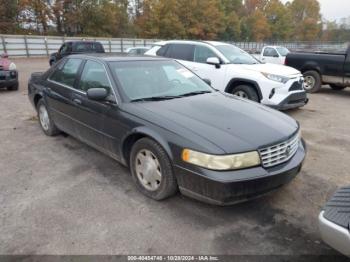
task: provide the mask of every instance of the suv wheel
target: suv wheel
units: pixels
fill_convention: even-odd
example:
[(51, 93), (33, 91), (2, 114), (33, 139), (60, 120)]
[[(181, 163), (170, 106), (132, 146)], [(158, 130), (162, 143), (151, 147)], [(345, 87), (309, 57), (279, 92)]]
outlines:
[(50, 117), (49, 113), (48, 112), (47, 107), (43, 99), (40, 99), (38, 102), (37, 106), (37, 110), (39, 122), (42, 129), (46, 135), (50, 136), (54, 136), (58, 134), (59, 134), (60, 131), (59, 130), (55, 125)]
[(315, 93), (319, 91), (321, 87), (322, 83), (321, 81), (321, 77), (318, 72), (314, 71), (307, 71), (303, 73), (304, 77), (304, 86), (305, 90), (309, 93)]
[(259, 102), (259, 98), (257, 93), (251, 86), (245, 85), (242, 85), (235, 87), (232, 92), (233, 95), (246, 99), (253, 100), (251, 101)]
[(171, 196), (177, 192), (177, 183), (173, 171), (171, 162), (165, 150), (156, 142), (148, 138), (144, 138), (137, 141), (132, 148), (130, 159), (130, 166), (132, 177), (138, 188), (142, 193), (151, 198), (157, 200), (162, 200)]

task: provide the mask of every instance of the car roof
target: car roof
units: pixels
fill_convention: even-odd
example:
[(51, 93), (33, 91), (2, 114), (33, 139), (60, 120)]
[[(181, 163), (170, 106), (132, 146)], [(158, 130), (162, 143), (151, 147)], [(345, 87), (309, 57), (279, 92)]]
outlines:
[(174, 43), (174, 44), (178, 43), (176, 44), (207, 44), (212, 46), (227, 45), (231, 45), (228, 43), (216, 41), (207, 41), (189, 40), (171, 40), (167, 41), (161, 41), (153, 43), (153, 45), (164, 46), (162, 45)]
[(86, 59), (91, 58), (101, 60), (107, 62), (115, 62), (136, 61), (170, 61), (174, 59), (171, 59), (162, 57), (148, 56), (144, 55), (144, 56), (140, 55), (136, 56), (131, 56), (127, 54), (119, 53), (121, 54), (101, 53), (93, 53), (89, 54), (79, 54), (71, 55), (68, 57)]
[(88, 40), (78, 40), (76, 41), (67, 41), (64, 43), (97, 43), (102, 44), (98, 41)]

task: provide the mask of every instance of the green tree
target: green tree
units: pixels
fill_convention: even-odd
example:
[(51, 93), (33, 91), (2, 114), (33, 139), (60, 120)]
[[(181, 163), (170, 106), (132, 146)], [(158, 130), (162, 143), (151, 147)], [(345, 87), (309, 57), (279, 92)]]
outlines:
[(320, 12), (320, 6), (318, 0), (295, 0), (287, 6), (291, 13), (294, 30), (293, 35), (296, 40), (312, 41), (316, 40), (319, 36), (322, 29), (321, 17)]
[(257, 8), (248, 18), (247, 16), (246, 23), (248, 28), (247, 33), (249, 40), (256, 41), (262, 41), (270, 38), (271, 36), (271, 31), (270, 26), (267, 19), (264, 15), (263, 12), (258, 9)]
[(17, 29), (17, 22), (18, 6), (17, 1), (9, 0), (0, 0), (0, 33), (6, 34), (15, 33)]
[(276, 41), (281, 40), (289, 40), (293, 32), (292, 17), (289, 9), (278, 0), (270, 0), (267, 4), (265, 8), (265, 15), (268, 21), (271, 31), (271, 39)]
[(186, 33), (186, 37), (190, 39), (217, 39), (219, 34), (224, 30), (224, 14), (220, 7), (220, 0), (190, 0), (192, 1), (184, 0), (178, 0), (180, 7), (178, 11), (178, 15), (184, 26)]
[(223, 27), (223, 31), (219, 34), (219, 38), (222, 40), (232, 40), (236, 41), (240, 39), (241, 31), (241, 26), (240, 19), (239, 15), (242, 13), (242, 9), (243, 5), (241, 0), (221, 0), (221, 9), (224, 14), (223, 22), (224, 26)]

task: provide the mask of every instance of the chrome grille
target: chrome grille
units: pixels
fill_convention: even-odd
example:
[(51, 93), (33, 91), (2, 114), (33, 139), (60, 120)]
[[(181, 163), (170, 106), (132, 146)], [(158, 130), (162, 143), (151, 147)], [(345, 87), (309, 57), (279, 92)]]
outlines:
[(279, 144), (278, 144), (265, 148), (259, 150), (260, 155), (262, 163), (264, 167), (271, 167), (285, 162), (292, 158), (296, 152), (297, 151), (300, 139), (298, 134), (291, 138)]

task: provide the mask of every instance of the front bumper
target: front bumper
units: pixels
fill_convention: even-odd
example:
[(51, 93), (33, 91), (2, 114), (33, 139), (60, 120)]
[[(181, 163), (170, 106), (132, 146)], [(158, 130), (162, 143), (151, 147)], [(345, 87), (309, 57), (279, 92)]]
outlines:
[(293, 93), (288, 96), (281, 102), (277, 105), (271, 105), (271, 107), (280, 110), (285, 110), (302, 107), (303, 106), (307, 104), (309, 100), (307, 97), (307, 93), (305, 91), (301, 91), (303, 92)]
[(0, 88), (3, 88), (15, 85), (18, 83), (18, 75), (17, 71), (0, 71)]
[(306, 146), (302, 140), (295, 155), (287, 162), (271, 168), (266, 169), (260, 166), (243, 170), (231, 171), (217, 171), (201, 169), (198, 173), (183, 167), (175, 166), (175, 171), (180, 191), (183, 194), (201, 201), (217, 205), (229, 205), (249, 200), (270, 192), (290, 182), (300, 171), (306, 154)]

